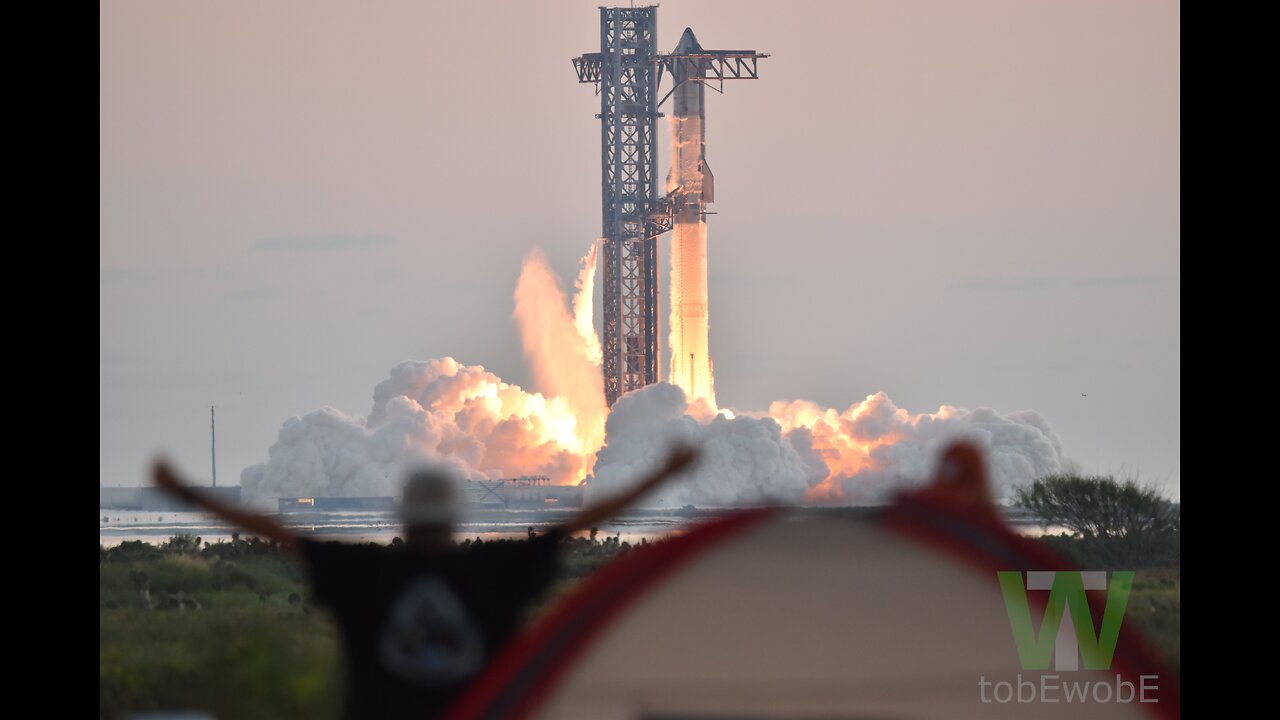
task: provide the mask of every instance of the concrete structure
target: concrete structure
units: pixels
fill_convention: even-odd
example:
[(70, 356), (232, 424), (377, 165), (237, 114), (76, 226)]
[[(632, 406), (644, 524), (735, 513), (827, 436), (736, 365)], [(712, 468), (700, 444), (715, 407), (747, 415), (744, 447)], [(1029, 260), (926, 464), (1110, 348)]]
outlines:
[(601, 106), (602, 233), (603, 370), (606, 401), (611, 406), (622, 394), (658, 381), (659, 343), (659, 293), (657, 237), (674, 226), (676, 207), (670, 199), (657, 195), (656, 133), (661, 79), (665, 71), (673, 75), (673, 92), (688, 82), (696, 85), (733, 79), (757, 79), (757, 60), (768, 56), (754, 51), (705, 51), (695, 42), (669, 55), (657, 53), (656, 6), (601, 9), (600, 51), (572, 59), (579, 82), (596, 84)]

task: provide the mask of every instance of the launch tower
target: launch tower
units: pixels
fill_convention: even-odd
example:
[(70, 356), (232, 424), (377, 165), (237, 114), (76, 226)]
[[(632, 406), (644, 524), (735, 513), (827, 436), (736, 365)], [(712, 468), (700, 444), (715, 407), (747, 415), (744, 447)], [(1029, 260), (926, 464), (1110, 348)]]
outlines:
[[(722, 84), (725, 79), (757, 79), (757, 60), (768, 56), (752, 51), (707, 51), (696, 45), (684, 43), (674, 54), (657, 53), (656, 6), (600, 9), (600, 51), (572, 59), (580, 83), (594, 83), (601, 101), (602, 224), (603, 368), (606, 401), (610, 406), (623, 394), (659, 380), (659, 280), (657, 238), (676, 223), (677, 203), (657, 193), (656, 124), (660, 103), (658, 95), (663, 73), (671, 74), (674, 85), (667, 98), (684, 83)], [(700, 221), (706, 218), (701, 200), (696, 208)], [(690, 198), (678, 203), (688, 213)]]

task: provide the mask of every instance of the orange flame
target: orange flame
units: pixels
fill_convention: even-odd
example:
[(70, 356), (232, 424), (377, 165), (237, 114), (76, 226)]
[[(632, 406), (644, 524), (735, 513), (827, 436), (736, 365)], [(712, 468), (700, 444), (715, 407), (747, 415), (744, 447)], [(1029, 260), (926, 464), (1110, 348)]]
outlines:
[[(600, 361), (600, 345), (590, 318), (596, 255), (595, 243), (582, 259), (574, 297), (570, 305), (541, 253), (535, 251), (526, 258), (515, 294), (517, 318), (526, 356), (531, 364), (546, 416), (542, 420), (544, 440), (581, 455), (579, 479), (589, 472), (604, 441), (608, 409), (604, 401)], [(799, 430), (808, 434), (811, 449), (821, 458), (827, 470), (826, 477), (806, 493), (807, 502), (854, 501), (845, 495), (843, 480), (867, 471), (884, 469), (891, 460), (884, 452), (920, 424), (946, 420), (956, 411), (944, 405), (936, 413), (912, 414), (895, 406), (884, 393), (875, 393), (841, 411), (803, 400), (773, 402), (766, 412), (741, 412), (746, 416), (773, 419), (786, 437)], [(705, 425), (719, 415), (734, 418), (733, 410), (716, 408), (714, 398), (701, 393), (688, 394), (686, 415)], [(710, 391), (712, 378), (708, 377), (705, 386)]]
[(537, 390), (546, 397), (563, 404), (566, 414), (552, 423), (563, 434), (555, 439), (559, 444), (580, 454), (583, 461), (580, 479), (587, 474), (604, 439), (604, 425), (608, 410), (605, 400), (600, 365), (600, 345), (590, 321), (591, 297), (595, 263), (595, 244), (583, 259), (573, 304), (574, 314), (569, 313), (565, 295), (541, 251), (534, 250), (525, 259), (515, 292), (515, 318), (519, 327), (525, 356), (529, 360)]

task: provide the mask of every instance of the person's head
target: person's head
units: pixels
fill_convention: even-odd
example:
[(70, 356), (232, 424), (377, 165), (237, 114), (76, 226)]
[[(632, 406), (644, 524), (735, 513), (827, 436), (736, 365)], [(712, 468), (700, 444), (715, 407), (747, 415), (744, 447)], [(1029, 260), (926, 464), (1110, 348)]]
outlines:
[(432, 552), (446, 549), (451, 542), (460, 507), (459, 489), (455, 478), (449, 471), (441, 467), (423, 466), (412, 469), (409, 473), (404, 487), (400, 510), (401, 518), (405, 525), (405, 540), (408, 547), (415, 550)]

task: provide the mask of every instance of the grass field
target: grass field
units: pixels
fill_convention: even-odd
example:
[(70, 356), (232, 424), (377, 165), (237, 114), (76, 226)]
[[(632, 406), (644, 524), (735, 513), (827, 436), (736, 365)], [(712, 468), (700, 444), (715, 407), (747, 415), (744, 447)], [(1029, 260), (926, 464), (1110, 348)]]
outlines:
[[(292, 558), (257, 540), (204, 545), (180, 536), (159, 547), (130, 542), (102, 552), (100, 566), (100, 708), (103, 718), (119, 718), (140, 710), (200, 709), (222, 718), (304, 718), (320, 720), (339, 716), (343, 688), (337, 632), (326, 611), (310, 600), (303, 568)], [(1180, 571), (1176, 566), (1138, 571), (1124, 621), (1140, 624), (1175, 671), (1179, 666), (1180, 608)], [(595, 543), (582, 539), (565, 543), (561, 577), (549, 596), (559, 596), (600, 565), (630, 548), (624, 543)]]

